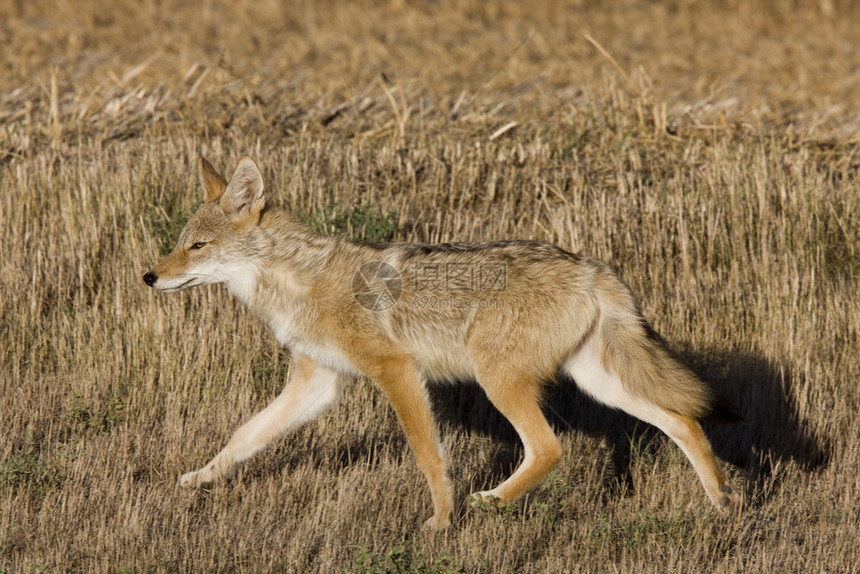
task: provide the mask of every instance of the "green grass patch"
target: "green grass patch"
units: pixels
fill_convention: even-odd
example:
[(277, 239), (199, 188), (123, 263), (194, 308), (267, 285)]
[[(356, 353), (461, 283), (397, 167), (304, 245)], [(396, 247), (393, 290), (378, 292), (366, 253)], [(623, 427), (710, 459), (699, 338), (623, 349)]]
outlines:
[(38, 451), (31, 445), (14, 454), (0, 465), (0, 489), (10, 488), (15, 489), (24, 489), (37, 498), (42, 498), (49, 490), (61, 487), (66, 479), (56, 462), (43, 460)]
[(440, 553), (436, 558), (431, 559), (421, 545), (414, 541), (406, 541), (396, 544), (384, 553), (375, 554), (366, 547), (359, 547), (356, 553), (353, 568), (347, 571), (359, 574), (453, 574), (465, 572), (465, 567), (450, 554), (445, 552)]
[(398, 213), (394, 210), (381, 211), (364, 202), (351, 207), (347, 206), (343, 200), (324, 206), (318, 213), (301, 216), (303, 221), (318, 233), (326, 235), (331, 234), (345, 234), (354, 239), (374, 243), (378, 243), (391, 240), (398, 228)]

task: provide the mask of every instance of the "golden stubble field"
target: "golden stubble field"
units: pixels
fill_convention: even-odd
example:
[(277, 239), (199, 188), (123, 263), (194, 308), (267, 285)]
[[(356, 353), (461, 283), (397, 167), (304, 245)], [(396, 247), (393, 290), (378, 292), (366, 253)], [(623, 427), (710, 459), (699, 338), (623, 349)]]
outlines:
[[(566, 572), (571, 571), (854, 572), (860, 564), (859, 288), (860, 265), (860, 12), (853, 2), (490, 2), (206, 2), (1, 1), (0, 13), (0, 572)], [(331, 230), (362, 236), (394, 226), (393, 240), (432, 241), (535, 238), (612, 261), (640, 297), (646, 315), (682, 357), (735, 403), (747, 421), (739, 426), (706, 426), (715, 449), (745, 497), (745, 511), (735, 519), (715, 515), (683, 453), (657, 432), (589, 401), (569, 385), (552, 393), (546, 409), (564, 444), (564, 461), (541, 487), (504, 513), (472, 510), (463, 498), (506, 477), (523, 453), (514, 433), (473, 386), (433, 390), (459, 500), (457, 523), (442, 534), (420, 531), (431, 510), (429, 494), (385, 397), (364, 379), (349, 387), (340, 404), (251, 463), (235, 480), (198, 492), (179, 490), (176, 479), (214, 456), (236, 427), (278, 394), (290, 361), (263, 326), (218, 286), (169, 296), (145, 288), (140, 276), (171, 247), (185, 218), (201, 200), (194, 166), (202, 153), (228, 175), (243, 154), (257, 157), (273, 196)]]

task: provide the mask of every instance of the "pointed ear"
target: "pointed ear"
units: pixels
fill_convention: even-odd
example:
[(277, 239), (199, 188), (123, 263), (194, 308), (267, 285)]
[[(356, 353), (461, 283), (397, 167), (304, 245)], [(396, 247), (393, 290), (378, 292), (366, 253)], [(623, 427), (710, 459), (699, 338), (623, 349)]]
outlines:
[(264, 188), (262, 176), (254, 160), (246, 156), (239, 163), (224, 193), (219, 202), (220, 207), (228, 217), (236, 221), (256, 222), (265, 206)]
[(199, 164), (199, 180), (204, 192), (204, 201), (209, 202), (217, 201), (223, 194), (227, 186), (227, 182), (212, 166), (205, 158), (200, 157)]

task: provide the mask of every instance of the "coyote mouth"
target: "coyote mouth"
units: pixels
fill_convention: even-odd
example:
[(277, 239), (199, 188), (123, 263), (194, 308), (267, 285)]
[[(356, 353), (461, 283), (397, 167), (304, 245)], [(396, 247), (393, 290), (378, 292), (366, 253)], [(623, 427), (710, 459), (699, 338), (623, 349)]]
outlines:
[(178, 285), (173, 287), (167, 287), (160, 290), (166, 293), (171, 293), (180, 291), (188, 288), (193, 287), (199, 284), (198, 278), (192, 277)]
[(181, 284), (175, 289), (177, 290), (181, 290), (195, 286), (199, 283), (199, 282), (198, 278), (194, 277), (192, 277)]

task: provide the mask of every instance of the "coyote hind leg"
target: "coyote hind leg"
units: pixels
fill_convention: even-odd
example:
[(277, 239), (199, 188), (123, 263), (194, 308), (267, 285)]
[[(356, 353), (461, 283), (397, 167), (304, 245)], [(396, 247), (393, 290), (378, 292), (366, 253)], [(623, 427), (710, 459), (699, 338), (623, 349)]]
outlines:
[(597, 400), (611, 407), (618, 408), (660, 429), (680, 447), (692, 464), (709, 498), (718, 509), (725, 510), (738, 506), (740, 501), (718, 466), (710, 444), (697, 420), (670, 410), (640, 398), (630, 395), (624, 388), (620, 378), (605, 369), (593, 344), (589, 342), (575, 355), (565, 363), (565, 368), (579, 386)]
[(339, 393), (337, 373), (314, 363), (311, 359), (301, 355), (294, 355), (291, 377), (281, 394), (268, 406), (239, 428), (233, 435), (224, 449), (202, 468), (183, 474), (180, 478), (181, 486), (199, 487), (219, 479), (232, 476), (239, 464), (266, 448), (269, 444), (288, 431), (316, 417), (327, 407), (337, 400)]

